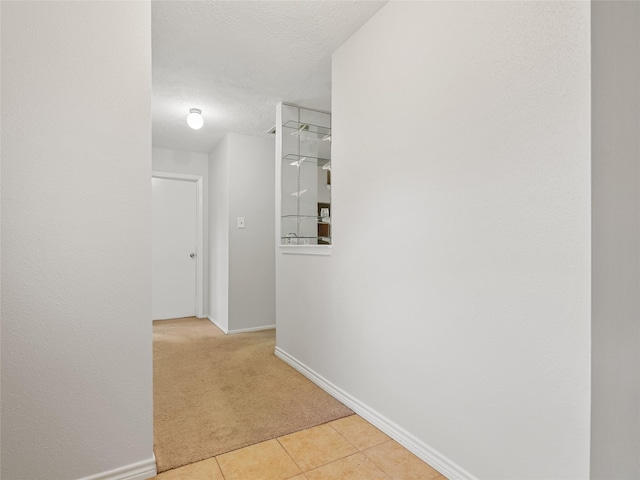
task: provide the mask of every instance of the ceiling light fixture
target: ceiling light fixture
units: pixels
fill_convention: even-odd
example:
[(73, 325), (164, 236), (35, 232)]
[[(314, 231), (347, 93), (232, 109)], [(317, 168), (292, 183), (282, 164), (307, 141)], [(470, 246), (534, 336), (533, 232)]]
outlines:
[(187, 123), (191, 128), (196, 130), (201, 128), (203, 126), (204, 122), (202, 115), (201, 116), (202, 111), (196, 108), (192, 108), (187, 118)]

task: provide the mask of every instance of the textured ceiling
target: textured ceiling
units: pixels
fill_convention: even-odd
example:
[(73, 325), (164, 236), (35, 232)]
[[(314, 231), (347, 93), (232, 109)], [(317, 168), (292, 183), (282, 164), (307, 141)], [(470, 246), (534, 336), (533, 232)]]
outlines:
[[(229, 132), (263, 136), (275, 124), (275, 105), (281, 101), (297, 103), (313, 108), (330, 110), (331, 74), (331, 54), (383, 6), (385, 1), (303, 1), (152, 1), (153, 90), (153, 146), (197, 152), (210, 152), (222, 137)], [(196, 132), (187, 126), (186, 117), (190, 108), (201, 108), (205, 122), (204, 127)]]

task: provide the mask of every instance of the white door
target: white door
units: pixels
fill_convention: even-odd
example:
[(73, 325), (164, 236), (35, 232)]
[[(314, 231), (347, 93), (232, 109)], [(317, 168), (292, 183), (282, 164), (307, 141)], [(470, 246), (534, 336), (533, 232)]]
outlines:
[(153, 320), (192, 316), (196, 315), (196, 276), (197, 194), (196, 182), (162, 178), (152, 178), (152, 316)]

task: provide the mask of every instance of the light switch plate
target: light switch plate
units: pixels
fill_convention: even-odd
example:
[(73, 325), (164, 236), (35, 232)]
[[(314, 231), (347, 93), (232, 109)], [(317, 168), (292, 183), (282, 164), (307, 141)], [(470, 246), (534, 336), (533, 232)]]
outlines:
[(246, 228), (245, 227), (245, 221), (244, 217), (237, 217), (237, 228), (242, 229)]

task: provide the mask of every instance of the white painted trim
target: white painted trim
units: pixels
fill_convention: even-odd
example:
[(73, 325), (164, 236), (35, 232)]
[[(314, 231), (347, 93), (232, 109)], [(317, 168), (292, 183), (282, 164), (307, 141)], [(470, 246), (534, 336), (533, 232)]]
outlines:
[(225, 328), (218, 322), (212, 317), (207, 315), (206, 318), (207, 318), (218, 328), (224, 333), (227, 334), (229, 333), (227, 328)]
[(322, 255), (327, 256), (331, 255), (331, 245), (278, 245), (280, 253), (284, 254), (307, 255)]
[[(275, 222), (274, 237), (275, 235), (274, 245), (279, 245), (281, 241), (281, 200), (282, 150), (282, 140), (283, 136), (282, 127), (282, 117), (283, 103), (279, 102), (276, 107), (275, 159), (274, 157), (275, 165), (275, 216), (274, 220)], [(276, 263), (276, 273), (278, 269)], [(276, 256), (278, 250), (276, 249)]]
[(276, 324), (249, 328), (233, 330), (229, 330), (222, 327), (222, 325), (217, 322), (213, 317), (207, 316), (208, 319), (217, 327), (226, 334), (230, 334), (245, 333), (250, 332), (267, 330), (276, 328)]
[(230, 330), (226, 333), (230, 334), (245, 333), (249, 332), (262, 331), (276, 328), (275, 324), (271, 325), (268, 325), (256, 327), (247, 328), (243, 329)]
[(175, 317), (163, 318), (153, 319), (153, 322), (159, 321), (178, 320), (176, 319), (191, 318), (193, 317), (201, 319), (209, 318), (206, 316), (199, 317), (195, 316), (191, 316), (187, 317)]
[(104, 472), (81, 478), (80, 480), (145, 480), (153, 477), (157, 475), (155, 454), (151, 458), (138, 462)]
[(295, 369), (321, 388), (341, 402), (396, 441), (451, 480), (477, 480), (477, 478), (449, 459), (404, 429), (332, 383), (278, 347), (274, 350), (276, 356)]
[(165, 179), (195, 182), (197, 190), (196, 219), (197, 223), (196, 242), (196, 316), (199, 318), (204, 318), (204, 187), (203, 176), (152, 171), (152, 177)]

